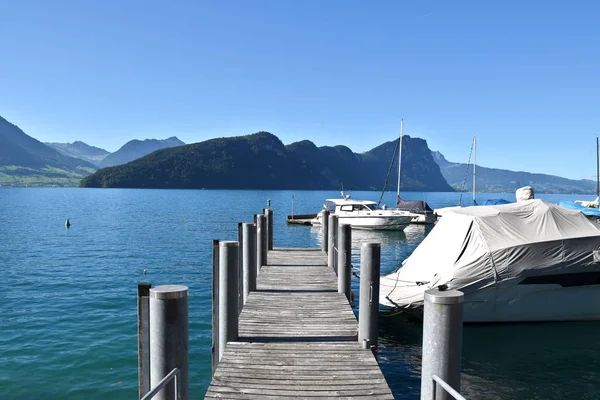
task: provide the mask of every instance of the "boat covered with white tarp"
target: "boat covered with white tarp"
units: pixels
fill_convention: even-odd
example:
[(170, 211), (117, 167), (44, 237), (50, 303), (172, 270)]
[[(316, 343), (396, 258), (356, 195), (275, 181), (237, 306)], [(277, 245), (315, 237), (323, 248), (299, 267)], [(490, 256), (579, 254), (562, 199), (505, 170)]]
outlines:
[(398, 270), (381, 278), (380, 303), (391, 308), (422, 308), (424, 291), (431, 288), (456, 289), (465, 292), (464, 317), (467, 322), (536, 321), (600, 319), (600, 230), (581, 213), (537, 199), (502, 205), (465, 207), (447, 212), (413, 253)]

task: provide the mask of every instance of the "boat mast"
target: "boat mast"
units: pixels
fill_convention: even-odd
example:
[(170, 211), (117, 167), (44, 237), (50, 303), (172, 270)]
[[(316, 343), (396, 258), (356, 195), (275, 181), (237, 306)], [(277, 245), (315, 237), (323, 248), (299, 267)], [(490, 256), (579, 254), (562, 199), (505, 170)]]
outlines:
[(600, 156), (598, 153), (598, 135), (596, 135), (596, 196), (600, 198)]
[(476, 202), (476, 135), (474, 135), (474, 145), (473, 143), (474, 149), (474, 153), (473, 172), (473, 203), (475, 206)]
[(399, 147), (398, 166), (398, 170), (397, 191), (397, 198), (396, 202), (398, 203), (398, 202), (400, 198), (400, 191), (401, 173), (402, 151), (403, 129), (403, 118), (401, 121), (401, 125), (399, 143)]

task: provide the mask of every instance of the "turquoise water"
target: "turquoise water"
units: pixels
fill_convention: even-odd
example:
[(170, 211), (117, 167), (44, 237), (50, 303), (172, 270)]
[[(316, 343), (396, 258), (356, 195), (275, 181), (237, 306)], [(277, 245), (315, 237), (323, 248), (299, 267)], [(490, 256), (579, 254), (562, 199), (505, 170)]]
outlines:
[[(210, 380), (211, 300), (211, 239), (231, 240), (237, 238), (237, 222), (250, 222), (254, 213), (259, 212), (270, 198), (275, 217), (275, 246), (315, 247), (319, 245), (319, 232), (307, 226), (287, 226), (284, 217), (291, 212), (292, 194), (296, 213), (310, 213), (319, 209), (325, 198), (340, 196), (337, 191), (253, 191), (72, 189), (0, 188), (0, 362), (0, 399), (133, 399), (137, 394), (137, 339), (136, 294), (138, 282), (149, 281), (155, 284), (184, 284), (190, 287), (190, 398), (202, 398)], [(468, 398), (507, 399), (600, 398), (600, 343), (597, 339), (599, 323), (561, 323), (466, 326), (464, 336), (463, 392)], [(421, 326), (417, 323), (399, 318), (381, 318), (380, 364), (396, 398), (418, 399), (420, 387)], [(411, 226), (403, 233), (353, 232), (353, 261), (358, 266), (360, 241), (382, 242), (382, 273), (389, 272), (411, 253), (430, 228)], [(405, 193), (404, 198), (423, 198), (435, 207), (456, 205), (459, 193)], [(355, 198), (379, 199), (378, 192), (353, 192)], [(538, 195), (551, 201), (576, 197)], [(394, 193), (387, 193), (383, 201), (393, 205)], [(63, 227), (66, 217), (73, 223), (70, 229)], [(479, 194), (480, 199), (503, 196)], [(512, 200), (514, 194), (505, 194), (505, 198)], [(358, 292), (357, 282), (353, 282), (354, 291)]]

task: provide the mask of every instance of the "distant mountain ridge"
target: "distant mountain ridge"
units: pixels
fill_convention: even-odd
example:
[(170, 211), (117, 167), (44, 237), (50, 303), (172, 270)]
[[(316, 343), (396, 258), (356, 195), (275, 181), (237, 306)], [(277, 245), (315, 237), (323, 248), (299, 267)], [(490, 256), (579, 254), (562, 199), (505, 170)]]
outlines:
[[(483, 167), (477, 164), (476, 189), (480, 192), (512, 192), (523, 186), (532, 186), (535, 191), (540, 193), (575, 194), (594, 194), (596, 190), (596, 182), (591, 180), (573, 180), (552, 175)], [(464, 187), (464, 191), (472, 191), (472, 183), (473, 169), (472, 164), (456, 163), (448, 161), (439, 151), (432, 151), (433, 158), (440, 167), (441, 172), (448, 183), (456, 190), (460, 191)]]
[(19, 127), (0, 117), (0, 185), (64, 185), (71, 186), (82, 178), (95, 170), (95, 166), (86, 161), (64, 155), (50, 147), (24, 133)]
[[(81, 187), (170, 188), (259, 189), (320, 189), (381, 190), (389, 168), (397, 141), (387, 142), (365, 153), (357, 154), (345, 146), (318, 147), (308, 140), (285, 145), (273, 133), (259, 132), (252, 135), (213, 139), (198, 143), (172, 148), (162, 149), (127, 164), (103, 169), (82, 180)], [(402, 171), (403, 190), (431, 191), (452, 191), (451, 187), (446, 183), (424, 140), (405, 136), (403, 152), (406, 162)], [(394, 171), (389, 180), (388, 190), (394, 189), (398, 172)]]
[(156, 139), (136, 140), (132, 140), (128, 142), (115, 152), (107, 155), (98, 165), (102, 168), (124, 164), (144, 156), (160, 149), (181, 146), (186, 144), (174, 136), (163, 140)]
[(63, 154), (72, 157), (82, 159), (91, 163), (96, 166), (100, 166), (101, 161), (110, 153), (103, 149), (93, 146), (91, 146), (81, 141), (76, 141), (72, 143), (59, 143), (55, 142), (51, 143), (46, 142), (45, 144), (53, 148)]

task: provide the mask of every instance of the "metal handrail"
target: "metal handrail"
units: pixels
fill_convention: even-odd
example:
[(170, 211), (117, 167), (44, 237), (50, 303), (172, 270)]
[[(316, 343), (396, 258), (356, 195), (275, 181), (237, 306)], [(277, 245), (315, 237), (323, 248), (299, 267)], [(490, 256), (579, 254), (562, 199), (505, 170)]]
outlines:
[(141, 400), (149, 400), (153, 398), (157, 394), (173, 379), (174, 383), (175, 399), (178, 400), (180, 399), (180, 395), (178, 381), (178, 377), (179, 369), (175, 367), (171, 372), (164, 377), (157, 385), (144, 396), (143, 396)]
[(432, 399), (434, 400), (436, 399), (436, 395), (437, 385), (438, 384), (449, 394), (457, 400), (467, 400), (463, 396), (451, 387), (451, 386), (438, 376), (434, 374), (433, 376), (432, 374), (433, 382), (433, 392)]

